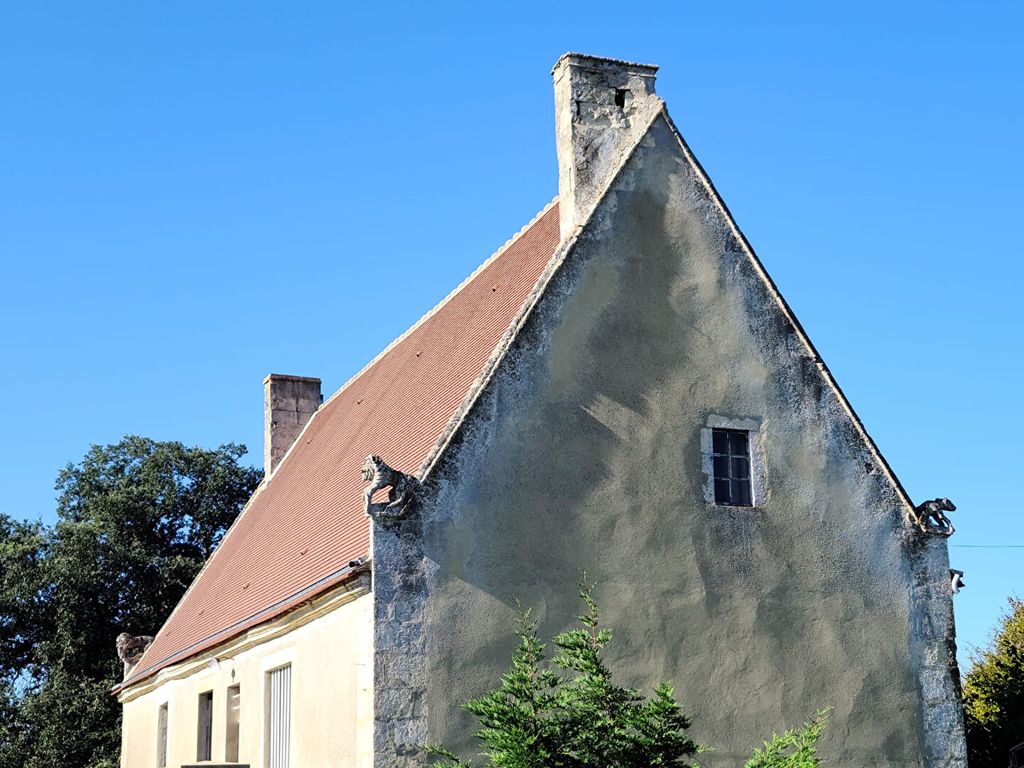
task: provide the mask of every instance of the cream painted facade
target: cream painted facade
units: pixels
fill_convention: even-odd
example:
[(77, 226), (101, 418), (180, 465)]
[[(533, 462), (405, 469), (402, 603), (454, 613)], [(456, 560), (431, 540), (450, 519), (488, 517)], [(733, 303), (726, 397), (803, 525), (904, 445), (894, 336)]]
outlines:
[(239, 745), (238, 763), (256, 768), (267, 765), (268, 673), (291, 665), (291, 714), (290, 765), (311, 768), (330, 766), (369, 767), (372, 763), (373, 692), (372, 597), (362, 581), (356, 589), (342, 586), (290, 613), (181, 664), (165, 668), (157, 676), (124, 690), (119, 696), (123, 704), (122, 768), (158, 768), (159, 709), (168, 705), (167, 767), (197, 763), (200, 694), (213, 691), (212, 764), (225, 764), (229, 687), (240, 686)]

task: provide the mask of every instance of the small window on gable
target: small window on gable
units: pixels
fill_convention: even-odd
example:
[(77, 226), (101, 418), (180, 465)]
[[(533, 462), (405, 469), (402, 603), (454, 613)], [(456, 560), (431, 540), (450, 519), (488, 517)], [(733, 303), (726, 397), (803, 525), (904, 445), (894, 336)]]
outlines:
[(743, 430), (723, 429), (712, 429), (712, 455), (715, 503), (720, 505), (737, 506), (752, 506), (749, 433)]

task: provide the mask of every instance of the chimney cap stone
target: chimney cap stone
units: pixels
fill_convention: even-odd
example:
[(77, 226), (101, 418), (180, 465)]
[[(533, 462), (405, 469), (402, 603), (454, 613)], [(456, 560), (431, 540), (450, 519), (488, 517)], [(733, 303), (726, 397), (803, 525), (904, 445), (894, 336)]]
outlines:
[(316, 377), (307, 377), (291, 375), (270, 373), (266, 376), (263, 382), (265, 384), (271, 381), (291, 381), (321, 384), (321, 379)]
[(552, 75), (565, 61), (565, 65), (580, 65), (591, 64), (604, 65), (616, 68), (642, 71), (647, 69), (648, 73), (638, 72), (638, 74), (648, 74), (653, 77), (660, 67), (654, 64), (647, 64), (612, 58), (598, 56), (576, 52), (565, 52), (556, 62), (551, 71)]

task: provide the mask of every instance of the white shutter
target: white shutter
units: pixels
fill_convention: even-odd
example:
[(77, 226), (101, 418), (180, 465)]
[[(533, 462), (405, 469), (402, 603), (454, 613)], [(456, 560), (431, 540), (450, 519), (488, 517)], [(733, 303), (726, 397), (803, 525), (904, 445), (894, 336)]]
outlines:
[(269, 734), (268, 745), (269, 753), (268, 768), (289, 768), (291, 709), (291, 667), (287, 666), (270, 672), (269, 677)]

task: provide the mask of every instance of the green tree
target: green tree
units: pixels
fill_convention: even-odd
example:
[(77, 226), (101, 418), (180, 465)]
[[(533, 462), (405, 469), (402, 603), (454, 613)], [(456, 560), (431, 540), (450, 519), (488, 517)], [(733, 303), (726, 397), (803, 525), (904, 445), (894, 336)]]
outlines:
[[(0, 639), (0, 685), (13, 686), (30, 668), (33, 658), (32, 650), (39, 641), (49, 635), (52, 625), (45, 605), (48, 597), (43, 565), (47, 542), (47, 532), (41, 524), (19, 521), (0, 515)], [(6, 718), (0, 712), (0, 724)]]
[[(485, 756), (492, 768), (646, 768), (657, 766), (680, 768), (700, 749), (685, 733), (690, 723), (675, 700), (671, 684), (661, 683), (648, 700), (637, 690), (615, 684), (601, 654), (612, 638), (611, 630), (600, 626), (600, 613), (589, 586), (580, 588), (586, 611), (578, 617), (580, 626), (558, 635), (553, 642), (558, 651), (550, 660), (527, 611), (523, 616), (516, 632), (520, 642), (499, 688), (463, 706), (481, 722), (477, 735), (486, 747)], [(426, 751), (438, 759), (437, 768), (465, 768), (469, 765), (441, 746), (428, 746)]]
[(1010, 748), (1024, 741), (1024, 601), (1013, 597), (989, 647), (973, 655), (970, 668), (964, 679), (963, 688), (965, 722), (969, 762), (972, 768), (1006, 768)]
[[(522, 615), (515, 632), (520, 641), (513, 655), (511, 664), (499, 688), (467, 703), (463, 708), (476, 716), (480, 723), (479, 737), (487, 747), (491, 765), (506, 768), (545, 768), (550, 765), (556, 765), (555, 758), (558, 747), (558, 730), (552, 715), (557, 699), (556, 690), (562, 679), (542, 666), (546, 658), (545, 646), (538, 638), (535, 624), (526, 610)], [(440, 746), (427, 746), (427, 752), (441, 759), (436, 765), (446, 768), (455, 768), (466, 765), (452, 753)]]
[(816, 768), (821, 762), (816, 752), (816, 743), (826, 724), (828, 710), (820, 710), (799, 730), (787, 730), (781, 735), (775, 735), (760, 748), (754, 750), (752, 758), (745, 764), (745, 768)]
[(93, 768), (118, 764), (120, 707), (109, 691), (121, 678), (121, 666), (113, 646), (118, 633), (152, 634), (159, 628), (259, 483), (263, 472), (237, 464), (246, 448), (232, 444), (210, 450), (128, 436), (115, 445), (92, 447), (80, 463), (66, 467), (57, 478), (57, 523), (51, 528), (0, 516), (0, 697), (0, 768), (48, 768), (59, 765)]
[[(515, 631), (519, 641), (510, 665), (497, 688), (462, 706), (480, 722), (476, 735), (483, 744), (487, 768), (682, 768), (703, 749), (686, 735), (690, 724), (675, 697), (671, 684), (662, 682), (647, 699), (638, 690), (615, 685), (601, 654), (612, 638), (611, 630), (600, 626), (600, 611), (589, 587), (582, 585), (580, 595), (587, 610), (578, 618), (579, 626), (556, 636), (553, 642), (558, 651), (550, 659), (528, 611), (523, 613)], [(826, 723), (827, 711), (823, 709), (798, 731), (788, 731), (757, 748), (745, 768), (814, 768), (820, 764), (815, 745)], [(441, 745), (427, 745), (424, 750), (435, 760), (433, 768), (471, 768), (469, 764)]]

